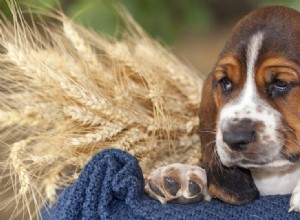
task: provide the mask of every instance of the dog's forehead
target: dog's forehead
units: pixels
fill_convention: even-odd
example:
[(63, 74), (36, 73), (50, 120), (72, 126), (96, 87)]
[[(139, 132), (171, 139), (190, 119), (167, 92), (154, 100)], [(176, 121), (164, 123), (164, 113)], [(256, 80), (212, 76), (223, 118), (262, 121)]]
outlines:
[(300, 31), (300, 13), (294, 10), (282, 7), (274, 7), (270, 8), (264, 8), (251, 13), (242, 19), (234, 28), (229, 39), (219, 57), (222, 58), (229, 54), (236, 57), (242, 69), (247, 70), (247, 51), (249, 51), (249, 47), (254, 36), (258, 33), (262, 33), (263, 37), (261, 45), (257, 59), (256, 65), (260, 65), (265, 58), (272, 56), (280, 56), (297, 64), (300, 65), (300, 45), (299, 41)]

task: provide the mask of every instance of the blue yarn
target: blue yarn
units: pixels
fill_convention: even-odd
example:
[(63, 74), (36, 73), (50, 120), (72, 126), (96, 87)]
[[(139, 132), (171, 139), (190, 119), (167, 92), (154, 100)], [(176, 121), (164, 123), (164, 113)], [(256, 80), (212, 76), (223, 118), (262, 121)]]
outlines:
[(50, 211), (51, 217), (44, 211), (42, 214), (43, 220), (49, 219), (62, 220), (73, 220), (82, 219), (86, 220), (101, 219), (162, 219), (166, 220), (171, 219), (207, 219), (211, 220), (220, 219), (233, 220), (240, 219), (300, 219), (300, 214), (293, 212), (288, 214), (289, 202), (290, 196), (271, 196), (261, 197), (257, 200), (246, 205), (240, 206), (229, 205), (217, 200), (213, 200), (209, 202), (204, 201), (199, 203), (189, 205), (167, 204), (163, 205), (147, 196), (143, 190), (144, 182), (142, 172), (136, 159), (128, 153), (114, 149), (110, 149), (97, 154), (92, 159), (86, 166), (81, 173), (77, 181), (64, 190), (60, 195), (56, 205)]

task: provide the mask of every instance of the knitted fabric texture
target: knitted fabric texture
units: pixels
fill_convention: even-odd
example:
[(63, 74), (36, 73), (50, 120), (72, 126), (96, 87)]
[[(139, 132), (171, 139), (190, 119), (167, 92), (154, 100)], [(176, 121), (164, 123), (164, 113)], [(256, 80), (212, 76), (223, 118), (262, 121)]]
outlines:
[[(257, 200), (246, 205), (240, 206), (234, 206), (215, 200), (188, 205), (166, 204), (162, 204), (148, 197), (143, 190), (144, 184), (143, 175), (137, 160), (129, 154), (120, 150), (110, 149), (97, 154), (93, 158), (86, 166), (75, 183), (71, 185), (62, 192), (56, 204), (53, 208), (42, 214), (43, 220), (50, 219), (63, 220), (84, 219), (88, 220), (99, 219), (198, 219), (282, 219), (300, 219), (300, 214), (293, 212), (288, 214), (289, 202), (290, 196), (271, 196), (261, 197)], [(50, 213), (51, 217), (46, 213)]]

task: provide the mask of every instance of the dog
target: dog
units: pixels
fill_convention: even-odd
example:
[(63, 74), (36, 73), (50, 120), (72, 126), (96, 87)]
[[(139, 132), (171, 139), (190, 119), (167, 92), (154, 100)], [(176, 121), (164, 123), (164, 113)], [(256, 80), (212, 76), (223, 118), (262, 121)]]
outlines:
[(200, 166), (195, 166), (184, 164), (172, 164), (158, 169), (152, 172), (147, 179), (145, 189), (149, 195), (163, 203), (170, 202), (185, 204), (217, 198), (227, 203), (239, 205), (253, 201), (260, 195), (292, 194), (290, 201), (290, 211), (300, 212), (300, 105), (297, 101), (300, 101), (300, 13), (292, 9), (280, 6), (272, 6), (256, 10), (247, 15), (236, 24), (212, 71), (204, 83), (199, 113), (200, 119), (200, 134), (202, 149), (202, 161)]

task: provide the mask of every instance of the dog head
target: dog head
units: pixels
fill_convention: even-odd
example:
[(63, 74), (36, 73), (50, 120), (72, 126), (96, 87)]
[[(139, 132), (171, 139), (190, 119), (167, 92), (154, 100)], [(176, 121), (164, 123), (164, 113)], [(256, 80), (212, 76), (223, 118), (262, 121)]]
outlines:
[(241, 168), (254, 169), (282, 169), (298, 160), (300, 156), (300, 108), (298, 102), (300, 98), (300, 13), (284, 7), (276, 6), (259, 9), (244, 17), (234, 28), (212, 72), (208, 77), (204, 85), (200, 111), (200, 132), (203, 151), (203, 166), (207, 169), (210, 188), (210, 193), (221, 199), (231, 203), (240, 204), (254, 199), (258, 194), (249, 171)]

